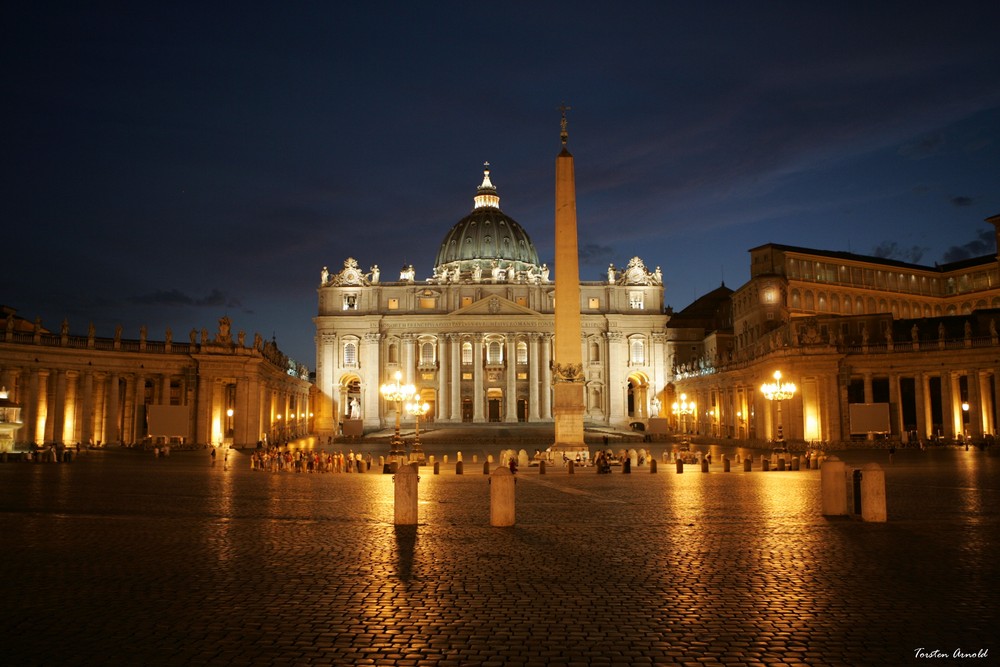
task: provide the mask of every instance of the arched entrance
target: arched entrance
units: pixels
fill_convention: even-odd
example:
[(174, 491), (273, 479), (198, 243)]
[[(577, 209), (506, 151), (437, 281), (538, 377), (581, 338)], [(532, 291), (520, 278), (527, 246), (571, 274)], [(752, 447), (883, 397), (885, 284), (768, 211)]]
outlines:
[(348, 436), (359, 436), (363, 434), (363, 425), (364, 406), (362, 402), (362, 386), (359, 376), (351, 374), (341, 378), (339, 396), (339, 405), (334, 405), (341, 434)]
[(643, 373), (634, 373), (628, 376), (627, 393), (627, 414), (630, 420), (639, 420), (648, 418), (648, 396), (649, 386), (648, 379)]
[(487, 420), (490, 422), (500, 422), (504, 420), (503, 408), (504, 404), (503, 397), (503, 390), (500, 388), (489, 388), (487, 391)]

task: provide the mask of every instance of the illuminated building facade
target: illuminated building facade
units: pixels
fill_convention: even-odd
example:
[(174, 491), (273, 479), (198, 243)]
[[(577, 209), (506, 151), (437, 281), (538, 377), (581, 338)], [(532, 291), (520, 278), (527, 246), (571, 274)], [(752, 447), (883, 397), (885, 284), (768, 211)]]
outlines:
[[(378, 387), (400, 371), (404, 383), (416, 385), (420, 400), (433, 406), (425, 419), (441, 423), (553, 422), (552, 374), (554, 319), (554, 285), (525, 229), (501, 210), (499, 196), (487, 170), (474, 198), (474, 209), (446, 232), (428, 278), (418, 279), (414, 266), (404, 266), (397, 280), (385, 281), (377, 264), (365, 271), (350, 257), (338, 273), (323, 270), (318, 291), (319, 303), (316, 330), (317, 433), (323, 437), (351, 428), (373, 431), (393, 424), (395, 404), (382, 400)], [(580, 283), (580, 347), (583, 361), (585, 418), (590, 423), (622, 425), (648, 416), (649, 399), (665, 384), (665, 350), (662, 276), (659, 267), (652, 271), (636, 256), (621, 270), (609, 267), (607, 280)]]
[[(997, 431), (1000, 412), (1000, 339), (1000, 271), (994, 254), (945, 265), (925, 266), (841, 252), (768, 244), (750, 250), (750, 280), (732, 293), (722, 287), (673, 317), (667, 327), (671, 381), (667, 393), (685, 393), (700, 405), (695, 419), (698, 432), (724, 438), (776, 439), (776, 415), (783, 406), (784, 435), (787, 439), (810, 442), (837, 442), (883, 435), (901, 440), (969, 437), (977, 439)], [(778, 370), (798, 387), (797, 393), (779, 406), (766, 400), (759, 389)], [(986, 220), (997, 228), (1000, 215)]]
[(192, 331), (187, 342), (174, 341), (169, 331), (163, 341), (148, 340), (144, 327), (138, 339), (123, 339), (119, 329), (113, 338), (96, 337), (92, 327), (86, 336), (70, 335), (66, 321), (58, 334), (17, 316), (13, 310), (5, 307), (6, 327), (0, 343), (0, 383), (20, 406), (22, 427), (16, 433), (17, 444), (116, 445), (173, 443), (252, 446), (264, 438), (274, 443), (309, 433), (311, 389), (307, 371), (282, 355), (273, 342), (264, 342), (259, 335), (248, 345), (243, 332), (232, 337), (228, 318), (221, 318), (217, 335)]

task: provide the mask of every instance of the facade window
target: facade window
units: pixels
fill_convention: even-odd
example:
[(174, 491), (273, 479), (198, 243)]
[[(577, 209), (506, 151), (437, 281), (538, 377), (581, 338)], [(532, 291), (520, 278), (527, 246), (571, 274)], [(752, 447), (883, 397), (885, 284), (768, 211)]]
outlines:
[(589, 346), (590, 354), (590, 362), (600, 362), (600, 347), (598, 341), (591, 341)]
[(497, 365), (502, 363), (502, 345), (497, 341), (492, 341), (488, 344), (487, 351), (487, 363), (493, 365)]
[(588, 307), (595, 310), (600, 308), (600, 302), (599, 298), (595, 297), (590, 297)]
[(432, 365), (435, 361), (435, 357), (434, 344), (430, 342), (423, 342), (420, 347), (420, 364), (425, 366)]
[(387, 354), (388, 358), (388, 363), (393, 364), (399, 364), (398, 345), (395, 343), (390, 343)]
[(388, 298), (388, 310), (399, 310), (399, 298)]
[(462, 343), (461, 349), (462, 363), (464, 365), (472, 365), (473, 361), (473, 351), (472, 344), (467, 341)]
[(643, 365), (646, 363), (645, 358), (645, 344), (643, 339), (634, 339), (630, 345), (630, 362), (634, 365)]
[(462, 296), (461, 299), (461, 306), (463, 307), (470, 306), (473, 302), (473, 297), (469, 296)]
[(523, 306), (527, 306), (527, 298), (523, 296), (517, 296), (515, 302), (519, 305)]
[(344, 367), (357, 367), (357, 344), (354, 342), (346, 342), (344, 346)]
[(519, 365), (526, 365), (528, 362), (528, 349), (527, 344), (523, 341), (519, 341), (516, 346), (516, 363)]
[(436, 309), (436, 297), (420, 297), (418, 300), (418, 305), (420, 309)]
[(638, 291), (634, 291), (629, 293), (629, 308), (633, 310), (644, 310), (644, 305), (643, 292)]
[(345, 294), (343, 302), (343, 310), (357, 310), (357, 300), (358, 296), (355, 294)]

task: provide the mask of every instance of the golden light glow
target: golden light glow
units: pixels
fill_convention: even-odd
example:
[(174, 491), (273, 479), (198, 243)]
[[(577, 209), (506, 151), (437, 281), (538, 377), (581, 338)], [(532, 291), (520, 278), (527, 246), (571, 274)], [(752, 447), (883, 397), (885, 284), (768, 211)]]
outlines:
[(793, 397), (797, 390), (794, 383), (787, 382), (785, 383), (781, 382), (782, 375), (780, 371), (776, 370), (773, 375), (774, 383), (766, 383), (762, 384), (760, 389), (767, 400), (775, 401), (787, 400)]
[(694, 414), (697, 409), (696, 403), (694, 401), (688, 402), (686, 394), (682, 393), (680, 396), (680, 401), (672, 404), (672, 413), (679, 416), (682, 415), (687, 415)]

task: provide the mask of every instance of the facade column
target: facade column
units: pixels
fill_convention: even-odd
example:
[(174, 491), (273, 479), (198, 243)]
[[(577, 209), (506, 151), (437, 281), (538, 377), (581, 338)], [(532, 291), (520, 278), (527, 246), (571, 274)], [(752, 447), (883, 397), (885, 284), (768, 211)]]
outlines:
[(607, 388), (609, 404), (609, 423), (622, 425), (628, 421), (626, 396), (627, 392), (627, 370), (626, 342), (624, 336), (621, 332), (608, 332), (606, 336), (608, 341), (608, 350), (607, 355), (608, 361)]
[(132, 424), (133, 424), (132, 437), (132, 442), (139, 442), (145, 437), (145, 399), (146, 379), (144, 375), (137, 375), (135, 381), (135, 393)]
[(380, 357), (379, 333), (370, 332), (365, 334), (362, 342), (363, 348), (362, 365), (359, 370), (362, 378), (362, 399), (361, 412), (364, 427), (373, 429), (382, 427), (380, 406), (381, 402), (379, 387), (382, 369)]
[(437, 342), (437, 363), (438, 386), (437, 399), (435, 402), (435, 420), (445, 421), (448, 419), (449, 405), (448, 389), (449, 361), (447, 346), (447, 337), (444, 335), (439, 335)]
[(900, 394), (899, 389), (899, 374), (889, 373), (889, 380), (890, 424), (891, 435), (897, 437), (901, 437), (903, 430), (902, 409), (899, 398)]
[(451, 375), (451, 393), (450, 397), (451, 401), (450, 420), (453, 422), (462, 422), (461, 383), (461, 350), (462, 342), (460, 334), (449, 334), (451, 359), (450, 373)]
[(197, 407), (195, 411), (196, 416), (195, 420), (196, 440), (198, 444), (211, 445), (211, 404), (213, 388), (213, 382), (204, 373), (199, 373), (197, 380)]
[(64, 444), (66, 435), (64, 431), (67, 388), (67, 375), (65, 370), (55, 370), (53, 400), (46, 426), (47, 440), (56, 443)]
[(505, 343), (506, 343), (505, 351), (506, 373), (507, 378), (505, 392), (506, 405), (504, 422), (517, 422), (517, 409), (516, 354), (516, 346), (513, 334), (509, 333), (506, 337)]
[(22, 401), (23, 438), (25, 442), (38, 443), (37, 427), (39, 411), (39, 390), (44, 384), (42, 376), (43, 371), (35, 369), (28, 371), (27, 394)]
[(414, 370), (416, 361), (415, 350), (415, 337), (411, 334), (403, 334), (402, 339), (403, 345), (402, 366), (403, 384), (415, 384), (414, 379)]
[(552, 395), (551, 356), (551, 334), (542, 334), (540, 342), (541, 348), (541, 384), (540, 388), (541, 406), (541, 418), (545, 420), (552, 420), (552, 403), (551, 399)]
[(93, 372), (88, 370), (83, 372), (80, 379), (80, 403), (77, 420), (80, 444), (86, 446), (94, 443), (95, 417), (93, 383)]
[(538, 421), (539, 417), (539, 385), (541, 373), (541, 367), (539, 351), (539, 333), (531, 333), (529, 340), (529, 354), (528, 375), (529, 395), (527, 420), (530, 422)]
[(478, 423), (484, 421), (484, 390), (483, 375), (484, 371), (483, 366), (483, 338), (482, 334), (475, 334), (473, 337), (473, 370), (474, 388), (472, 400), (473, 400), (473, 421)]
[(864, 402), (868, 404), (873, 403), (872, 372), (866, 372), (863, 376)]

